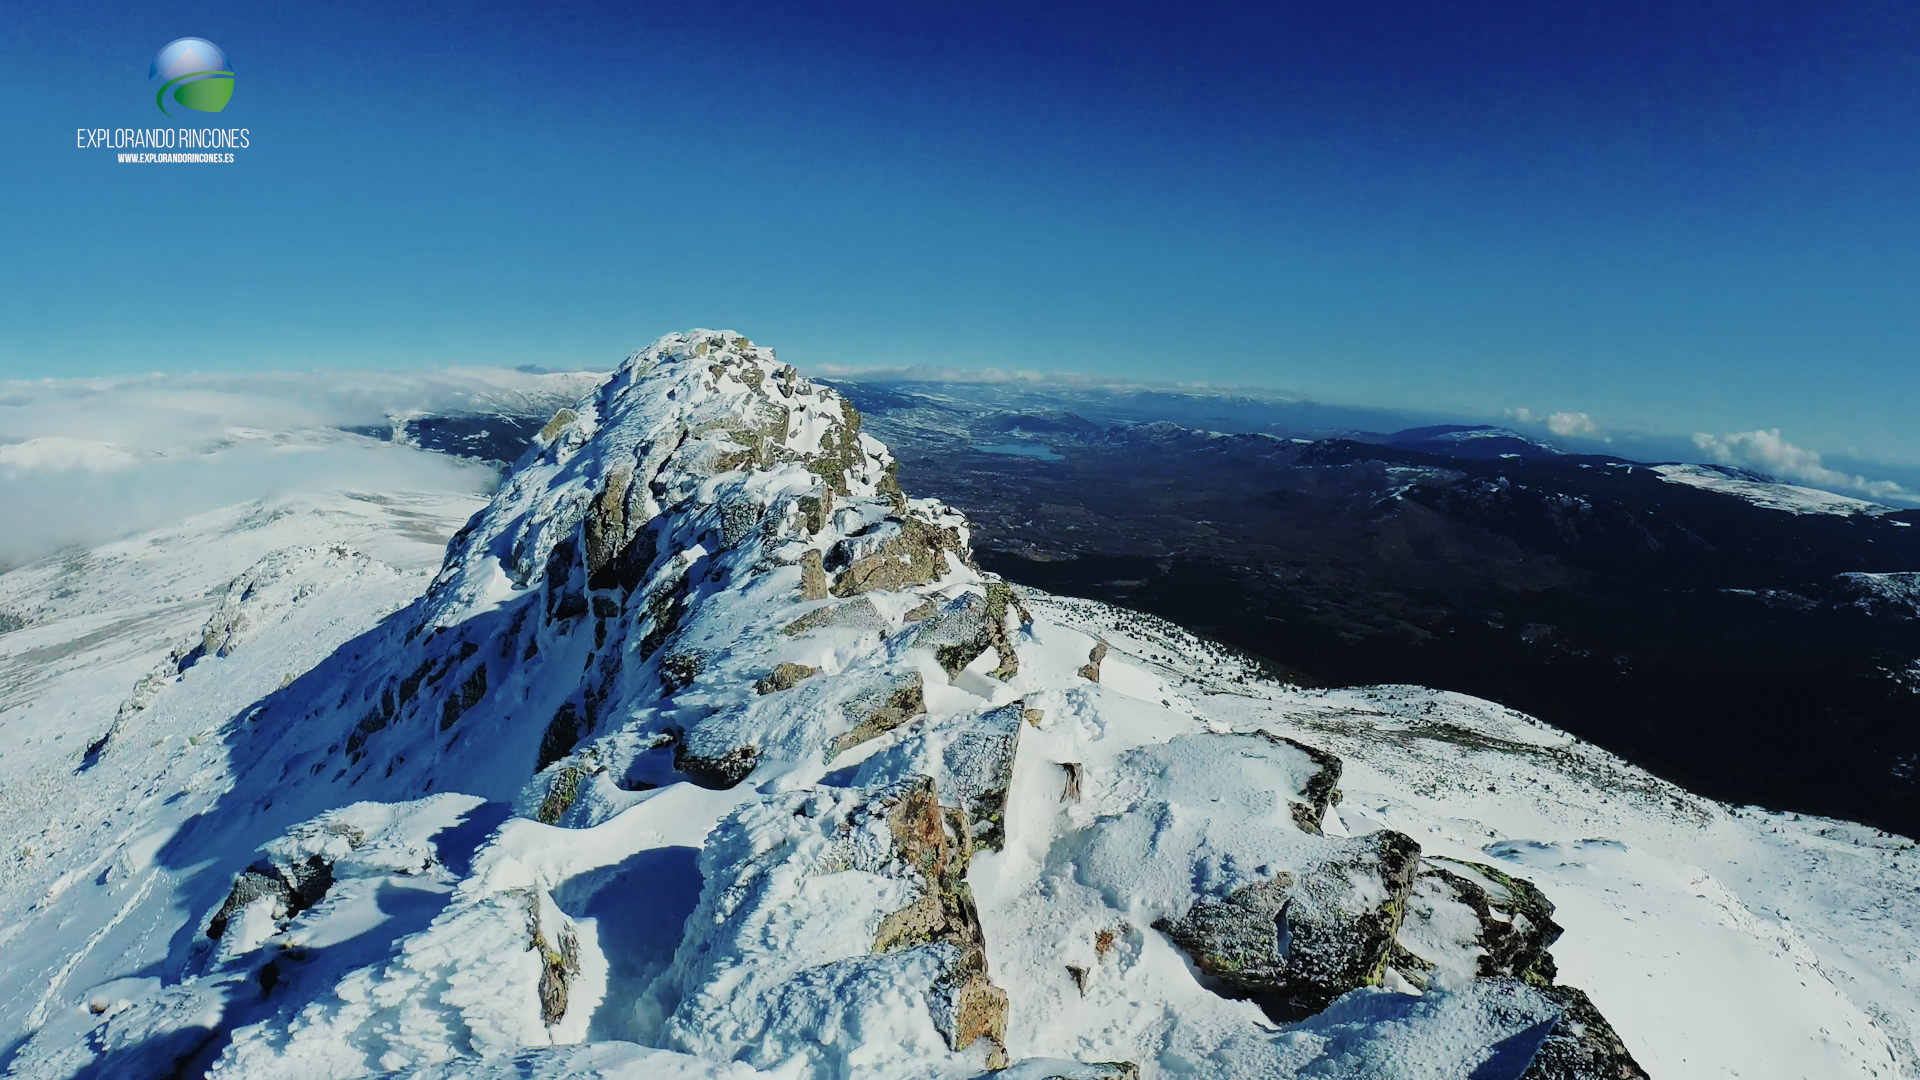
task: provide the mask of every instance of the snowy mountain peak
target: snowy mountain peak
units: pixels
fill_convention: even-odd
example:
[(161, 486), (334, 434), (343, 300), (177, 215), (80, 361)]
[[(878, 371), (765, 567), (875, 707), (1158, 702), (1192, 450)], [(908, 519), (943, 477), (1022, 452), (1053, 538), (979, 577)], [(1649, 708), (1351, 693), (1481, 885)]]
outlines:
[[(1336, 697), (1275, 686), (1218, 646), (1127, 612), (1018, 591), (972, 566), (964, 518), (899, 490), (890, 456), (847, 403), (736, 334), (696, 330), (658, 340), (543, 430), (490, 503), (458, 532), (424, 597), (354, 636), (332, 639), (282, 677), (308, 582), (379, 569), (354, 551), (313, 548), (241, 575), (210, 615), (197, 659), (163, 674), (82, 776), (145, 785), (168, 732), (194, 730), (194, 769), (178, 797), (143, 788), (142, 819), (120, 876), (74, 870), (34, 910), (94, 895), (105, 926), (70, 955), (54, 955), (13, 1072), (21, 1076), (208, 1074), (217, 1077), (655, 1077), (810, 1080), (1139, 1077), (1645, 1077), (1627, 1043), (1583, 992), (1559, 983), (1553, 945), (1596, 924), (1591, 900), (1565, 914), (1534, 878), (1650, 859), (1606, 840), (1563, 857), (1551, 843), (1469, 846), (1467, 817), (1420, 817), (1407, 800), (1484, 788), (1486, 762), (1605, 789), (1669, 812), (1670, 790), (1537, 723), (1471, 699), (1404, 688)], [(1448, 748), (1447, 770), (1383, 795), (1379, 768), (1422, 739)], [(1671, 890), (1649, 870), (1660, 904), (1713, 891), (1683, 872)], [(1769, 936), (1764, 957), (1804, 989), (1810, 976)], [(126, 924), (125, 963), (87, 959)], [(1840, 1010), (1816, 1021), (1875, 1051)]]

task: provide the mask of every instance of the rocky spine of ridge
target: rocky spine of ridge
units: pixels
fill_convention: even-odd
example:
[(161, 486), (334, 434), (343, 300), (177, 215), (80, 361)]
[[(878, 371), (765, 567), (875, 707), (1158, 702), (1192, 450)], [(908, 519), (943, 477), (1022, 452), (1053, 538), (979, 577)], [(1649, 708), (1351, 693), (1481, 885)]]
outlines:
[[(805, 1075), (953, 1075), (1008, 1066), (1010, 1003), (1040, 986), (1008, 983), (988, 963), (995, 937), (1034, 928), (986, 924), (967, 880), (977, 854), (1009, 845), (1016, 774), (1024, 740), (1099, 716), (1106, 644), (1081, 642), (1065, 667), (1043, 654), (1018, 594), (972, 567), (964, 518), (899, 490), (892, 460), (845, 401), (734, 333), (671, 334), (636, 354), (596, 394), (553, 417), (489, 506), (459, 532), (423, 601), (266, 700), (244, 722), (278, 734), (249, 752), (280, 767), (257, 807), (300, 822), (239, 873), (222, 903), (201, 915), (196, 956), (175, 999), (258, 986), (254, 1026), (221, 1053), (215, 1076), (294, 1076), (297, 1056), (358, 1058), (375, 1071), (585, 1039), (590, 1003), (613, 994), (611, 966), (557, 899), (632, 849), (631, 820), (672, 828), (670, 806), (702, 807), (718, 821), (700, 842), (701, 893), (668, 958), (625, 1003), (650, 1046), (768, 1069), (798, 1055)], [(1528, 883), (1485, 865), (1430, 859), (1404, 834), (1327, 835), (1321, 826), (1338, 800), (1339, 758), (1267, 732), (1201, 730), (1140, 746), (1100, 766), (1067, 761), (1061, 802), (1078, 831), (1060, 840), (1081, 886), (1164, 913), (1150, 922), (1220, 997), (1251, 1000), (1283, 1024), (1328, 1018), (1369, 989), (1436, 992), (1532, 1047), (1524, 1080), (1644, 1076), (1590, 1001), (1554, 982), (1552, 905)], [(390, 958), (315, 988), (297, 1013), (272, 997), (294, 969), (283, 941), (306, 918), (387, 882), (427, 878), (452, 888), (447, 907)], [(511, 802), (515, 812), (461, 874), (431, 835), (482, 799)], [(1069, 967), (1082, 996), (1141, 951), (1137, 925), (1096, 933), (1092, 964)], [(1020, 1076), (1133, 1075), (1132, 1063), (1026, 1063)], [(890, 1066), (831, 1034), (883, 1023)], [(1161, 822), (1198, 812), (1199, 832), (1164, 835)], [(1219, 807), (1175, 812), (1198, 791), (1220, 792)], [(1250, 822), (1239, 808), (1271, 805), (1277, 812)], [(422, 1041), (420, 1030), (462, 1032), (455, 1040)]]
[[(1007, 589), (971, 569), (964, 519), (932, 501), (906, 498), (884, 446), (863, 434), (853, 406), (738, 335), (705, 331), (671, 336), (636, 354), (592, 397), (552, 418), (489, 506), (454, 537), (442, 568), (416, 612), (392, 628), (375, 664), (331, 664), (267, 709), (281, 712), (294, 700), (340, 702), (301, 716), (308, 783), (352, 791), (430, 793), (436, 784), (513, 799), (526, 818), (580, 829), (608, 819), (658, 785), (684, 779), (712, 789), (733, 788), (761, 767), (823, 769), (829, 759), (926, 712), (921, 688), (930, 674), (946, 681), (985, 653), (1002, 679), (1018, 667), (1006, 624), (1018, 608)], [(955, 1052), (983, 1045), (984, 1064), (1004, 1063), (1005, 994), (991, 982), (964, 877), (977, 832), (995, 827), (983, 802), (979, 829), (967, 820), (970, 788), (948, 797), (942, 814), (930, 781), (916, 796), (891, 871), (922, 894), (891, 915), (873, 949), (924, 954), (925, 994), (935, 1023)], [(204, 931), (218, 940), (239, 911), (264, 902), (281, 924), (312, 905), (326, 866), (261, 861), (245, 872)], [(569, 962), (564, 929), (532, 932), (529, 951), (546, 958), (539, 976), (543, 1023), (564, 1016)], [(878, 631), (905, 638), (828, 676), (777, 654)], [(936, 659), (922, 671), (900, 660), (910, 650)], [(891, 782), (878, 782), (872, 800), (893, 800)], [(565, 924), (555, 911), (540, 926)]]

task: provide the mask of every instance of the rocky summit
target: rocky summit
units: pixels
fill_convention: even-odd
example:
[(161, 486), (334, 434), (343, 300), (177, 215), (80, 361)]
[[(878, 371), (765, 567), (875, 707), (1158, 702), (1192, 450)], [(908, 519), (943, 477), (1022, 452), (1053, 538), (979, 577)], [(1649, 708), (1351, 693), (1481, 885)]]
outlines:
[[(701, 330), (662, 337), (538, 431), (491, 501), (453, 535), (430, 582), (348, 547), (289, 546), (233, 579), (200, 633), (167, 653), (45, 792), (100, 803), (118, 838), (23, 858), (5, 879), (0, 935), (22, 988), (0, 1015), (17, 1029), (10, 1076), (907, 1078), (1341, 1077), (1629, 1080), (1740, 1038), (1638, 993), (1657, 974), (1664, 994), (1717, 994), (1712, 976), (1672, 988), (1664, 941), (1707, 941), (1725, 985), (1766, 986), (1797, 1059), (1896, 1074), (1904, 1021), (1862, 968), (1859, 1006), (1824, 979), (1814, 947), (1697, 868), (1688, 848), (1783, 843), (1779, 827), (1691, 797), (1537, 722), (1473, 699), (1404, 687), (1308, 692), (1269, 681), (1252, 660), (1144, 616), (1013, 588), (974, 565), (962, 515), (902, 490), (892, 458), (848, 402), (739, 334)], [(1632, 842), (1548, 831), (1606, 799)]]

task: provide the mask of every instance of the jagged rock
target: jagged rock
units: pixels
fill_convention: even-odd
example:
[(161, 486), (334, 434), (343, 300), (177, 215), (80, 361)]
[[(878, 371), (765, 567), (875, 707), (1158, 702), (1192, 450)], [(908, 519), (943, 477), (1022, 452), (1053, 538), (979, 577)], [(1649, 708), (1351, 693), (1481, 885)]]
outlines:
[(1547, 986), (1541, 991), (1563, 1007), (1562, 1015), (1540, 1045), (1528, 1067), (1518, 1080), (1650, 1080), (1649, 1076), (1638, 1064), (1606, 1020), (1582, 991), (1569, 986)]
[(1337, 756), (1293, 739), (1260, 732), (1265, 737), (1278, 744), (1292, 747), (1305, 754), (1314, 768), (1300, 789), (1301, 801), (1291, 802), (1289, 809), (1295, 823), (1304, 832), (1319, 834), (1328, 810), (1339, 801), (1340, 793), (1337, 786), (1343, 770), (1343, 761)]
[(768, 675), (754, 684), (755, 693), (764, 695), (788, 689), (807, 679), (817, 675), (820, 669), (813, 666), (786, 662), (782, 662)]
[(852, 494), (846, 475), (861, 464), (864, 454), (860, 444), (860, 430), (862, 418), (850, 401), (840, 398), (841, 423), (831, 428), (822, 440), (819, 452), (805, 459), (807, 467), (828, 482), (829, 490), (841, 495)]
[(886, 823), (896, 853), (924, 884), (925, 891), (917, 901), (884, 917), (874, 938), (874, 951), (883, 953), (941, 941), (964, 946), (976, 943), (979, 936), (978, 919), (964, 878), (971, 854), (963, 817), (956, 819), (942, 803), (935, 781), (924, 776), (883, 794), (887, 810)]
[(967, 811), (973, 844), (998, 850), (1005, 842), (1004, 812), (1024, 716), (1024, 704), (1017, 702), (977, 715), (956, 726), (943, 752), (943, 789), (949, 798)]
[(572, 701), (566, 701), (554, 714), (543, 734), (536, 762), (535, 773), (544, 771), (547, 766), (569, 754), (577, 744), (582, 732), (581, 719)]
[(334, 864), (342, 857), (360, 849), (368, 840), (366, 829), (331, 814), (294, 827), (285, 837), (267, 846), (265, 856), (236, 877), (227, 897), (208, 923), (207, 938), (222, 939), (232, 919), (244, 909), (266, 898), (273, 902), (272, 917), (279, 926), (320, 901), (334, 884)]
[(1033, 618), (1010, 586), (1003, 582), (994, 581), (986, 585), (986, 597), (985, 626), (990, 646), (995, 649), (999, 663), (991, 675), (1004, 681), (1012, 679), (1018, 672), (1018, 659), (1011, 641), (1007, 636), (1006, 623), (1010, 608), (1017, 613), (1023, 626), (1031, 623)]
[(949, 719), (921, 731), (862, 763), (853, 780), (858, 785), (877, 783), (889, 775), (922, 774), (935, 780), (946, 804), (965, 815), (970, 844), (997, 850), (1005, 841), (1004, 814), (1025, 710), (1022, 702), (1017, 701), (998, 708)]
[(1008, 997), (988, 976), (984, 939), (970, 890), (964, 879), (971, 855), (965, 812), (956, 817), (943, 805), (934, 780), (924, 777), (905, 786), (887, 819), (899, 853), (924, 879), (928, 892), (921, 900), (884, 920), (875, 943), (876, 951), (889, 951), (908, 945), (945, 944), (958, 951), (955, 960), (933, 985), (934, 1022), (954, 1049), (961, 1050), (980, 1040), (990, 1044), (989, 1068), (1003, 1066)]
[(726, 789), (735, 786), (751, 774), (758, 763), (761, 751), (755, 746), (740, 746), (716, 755), (704, 755), (688, 750), (684, 741), (675, 744), (674, 767), (696, 784), (713, 789)]
[(587, 585), (591, 589), (607, 589), (619, 584), (614, 566), (616, 559), (627, 544), (629, 524), (627, 514), (628, 490), (633, 478), (632, 466), (622, 465), (610, 469), (599, 492), (594, 498), (583, 525), (583, 536), (586, 552)]
[(270, 899), (274, 905), (272, 915), (277, 920), (293, 915), (291, 900), (292, 892), (287, 882), (269, 867), (264, 870), (249, 870), (236, 876), (226, 899), (211, 920), (205, 933), (209, 939), (221, 939), (225, 934), (230, 920), (247, 907), (263, 899)]
[(1100, 666), (1108, 651), (1108, 646), (1106, 642), (1100, 641), (1089, 651), (1089, 662), (1081, 667), (1078, 672), (1082, 677), (1097, 683), (1100, 678)]
[[(528, 950), (538, 953), (542, 964), (538, 988), (542, 1022), (550, 1027), (560, 1022), (566, 1014), (572, 977), (580, 972), (579, 948), (576, 930), (571, 920), (554, 908), (551, 900), (541, 891), (528, 894)], [(548, 923), (558, 924), (550, 933)]]
[(1534, 885), (1487, 865), (1437, 857), (1422, 861), (1399, 932), (1391, 965), (1415, 986), (1426, 986), (1438, 974), (1449, 973), (1461, 978), (1516, 978), (1537, 986), (1551, 985), (1556, 969), (1548, 950), (1562, 930), (1552, 919), (1553, 905)]
[(875, 590), (897, 591), (930, 583), (947, 572), (946, 551), (964, 551), (964, 543), (954, 531), (909, 517), (886, 519), (864, 531), (841, 540), (828, 551), (823, 562), (824, 570), (835, 575), (831, 591), (834, 596), (848, 597)]
[(968, 593), (949, 602), (923, 620), (914, 637), (915, 646), (932, 648), (937, 660), (950, 677), (956, 677), (970, 663), (989, 648), (991, 643), (985, 631), (985, 602), (981, 597)]
[(816, 550), (808, 550), (802, 557), (801, 563), (802, 575), (801, 594), (803, 600), (811, 601), (824, 599), (829, 595), (830, 580), (824, 568), (822, 552)]
[(842, 710), (852, 725), (834, 741), (833, 752), (838, 753), (895, 728), (926, 711), (923, 679), (918, 671), (912, 671), (864, 691), (842, 703)]
[(822, 628), (839, 627), (867, 630), (884, 630), (886, 622), (869, 598), (862, 597), (847, 603), (827, 605), (810, 611), (783, 628), (784, 634), (795, 635)]
[(483, 663), (476, 667), (462, 683), (457, 691), (443, 702), (439, 730), (449, 730), (461, 716), (479, 702), (487, 690), (487, 666)]
[(575, 410), (563, 407), (544, 425), (535, 438), (543, 444), (551, 444), (559, 434), (573, 424), (577, 417)]
[(955, 599), (924, 620), (914, 639), (914, 645), (932, 648), (937, 660), (950, 677), (956, 677), (974, 660), (991, 648), (996, 651), (999, 663), (993, 675), (1008, 680), (1018, 671), (1018, 661), (1004, 626), (1011, 591), (997, 591), (990, 586), (985, 596), (969, 592)]
[(816, 535), (826, 530), (829, 518), (833, 510), (834, 493), (832, 487), (823, 487), (818, 495), (803, 495), (797, 501), (801, 526), (809, 535)]
[(662, 656), (658, 666), (663, 695), (672, 695), (691, 685), (706, 668), (710, 658), (705, 651), (695, 649), (685, 649)]
[(1235, 995), (1252, 998), (1278, 1020), (1296, 1020), (1319, 1011), (1342, 994), (1380, 981), (1418, 864), (1419, 847), (1409, 836), (1386, 830), (1345, 841), (1328, 840), (1335, 854), (1315, 867), (1240, 888), (1222, 899), (1200, 902), (1179, 920), (1155, 924), (1191, 957), (1195, 965)]

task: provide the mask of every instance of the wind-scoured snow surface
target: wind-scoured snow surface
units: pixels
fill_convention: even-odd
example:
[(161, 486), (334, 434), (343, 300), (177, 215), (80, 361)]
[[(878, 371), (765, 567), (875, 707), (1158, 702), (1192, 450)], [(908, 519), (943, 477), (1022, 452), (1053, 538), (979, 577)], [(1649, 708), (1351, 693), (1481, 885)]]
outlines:
[(1919, 1076), (1920, 849), (1861, 826), (1727, 807), (1693, 797), (1543, 724), (1479, 700), (1407, 686), (1308, 692), (1266, 682), (1255, 665), (1163, 622), (1099, 604), (1016, 591), (972, 567), (962, 517), (898, 489), (889, 455), (840, 398), (733, 333), (693, 331), (657, 341), (545, 428), (489, 504), (457, 493), (293, 496), (243, 505), (0, 576), (0, 828), (0, 1051), (11, 1076), (889, 1078), (1342, 1077)]
[(1761, 507), (1797, 514), (1821, 514), (1845, 516), (1856, 514), (1881, 515), (1895, 512), (1895, 508), (1882, 504), (1850, 497), (1819, 489), (1785, 483), (1766, 476), (1731, 467), (1694, 464), (1667, 464), (1653, 467), (1667, 481), (1723, 493), (1742, 499)]

